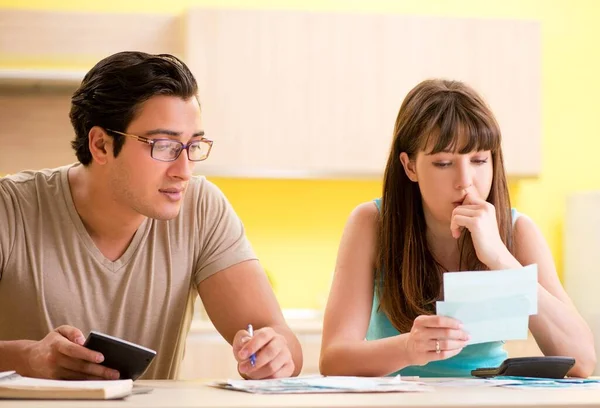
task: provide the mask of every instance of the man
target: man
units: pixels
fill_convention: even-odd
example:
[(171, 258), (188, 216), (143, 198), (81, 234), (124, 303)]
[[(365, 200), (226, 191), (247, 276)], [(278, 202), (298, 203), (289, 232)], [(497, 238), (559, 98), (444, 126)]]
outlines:
[[(80, 163), (50, 170), (24, 172), (0, 179), (0, 371), (15, 370), (24, 376), (71, 379), (115, 379), (120, 374), (99, 364), (104, 356), (82, 346), (89, 330), (100, 331), (157, 350), (157, 356), (143, 378), (176, 379), (192, 314), (194, 300), (198, 293), (215, 327), (232, 346), (239, 372), (246, 378), (258, 379), (298, 375), (302, 366), (302, 352), (297, 339), (287, 326), (265, 274), (246, 239), (242, 224), (221, 191), (203, 177), (191, 176), (195, 163), (207, 159), (213, 143), (203, 131), (196, 79), (182, 61), (170, 55), (151, 55), (139, 52), (122, 52), (103, 59), (89, 72), (73, 96), (70, 116), (76, 136), (72, 144)], [(252, 338), (245, 329), (249, 323), (255, 328)], [(248, 358), (255, 353), (255, 365)]]

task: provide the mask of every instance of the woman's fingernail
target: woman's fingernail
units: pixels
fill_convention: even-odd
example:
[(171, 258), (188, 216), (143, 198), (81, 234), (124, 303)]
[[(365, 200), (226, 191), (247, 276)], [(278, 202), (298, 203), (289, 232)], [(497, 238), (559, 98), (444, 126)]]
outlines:
[(246, 359), (248, 357), (248, 353), (247, 350), (241, 350), (239, 353), (239, 357), (242, 359)]
[(249, 337), (243, 337), (241, 340), (242, 344), (244, 344), (248, 342), (251, 338)]
[(245, 373), (247, 370), (247, 364), (245, 363), (243, 363), (239, 365), (239, 370), (241, 373)]

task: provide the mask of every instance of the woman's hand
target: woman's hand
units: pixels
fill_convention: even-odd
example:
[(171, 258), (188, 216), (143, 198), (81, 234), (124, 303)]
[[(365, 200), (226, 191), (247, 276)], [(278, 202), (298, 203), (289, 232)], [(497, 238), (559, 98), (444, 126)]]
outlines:
[(456, 355), (466, 346), (470, 336), (462, 330), (462, 324), (455, 319), (443, 316), (434, 316), (420, 315), (414, 321), (411, 330), (407, 335), (406, 350), (412, 365), (424, 365), (431, 361), (447, 359)]
[(497, 220), (494, 206), (486, 201), (478, 197), (475, 192), (470, 191), (466, 196), (462, 204), (454, 209), (452, 214), (450, 227), (453, 237), (458, 239), (463, 228), (467, 228), (471, 234), (475, 251), (478, 259), (491, 269), (501, 269), (509, 264), (508, 259), (515, 260), (506, 247), (501, 238), (499, 233)]

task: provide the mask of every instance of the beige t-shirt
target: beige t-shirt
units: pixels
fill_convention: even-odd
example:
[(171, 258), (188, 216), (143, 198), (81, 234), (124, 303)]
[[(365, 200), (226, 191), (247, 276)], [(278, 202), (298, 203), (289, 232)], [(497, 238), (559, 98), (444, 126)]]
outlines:
[(0, 340), (32, 339), (39, 340), (56, 327), (66, 324), (78, 327), (86, 337), (91, 329), (134, 342), (157, 351), (157, 356), (143, 377), (149, 379), (175, 379), (183, 356), (186, 337), (191, 323), (193, 304), (197, 296), (197, 284), (214, 273), (243, 261), (256, 258), (245, 236), (243, 226), (228, 201), (217, 187), (203, 177), (193, 177), (190, 181), (179, 215), (170, 221), (146, 219), (139, 228), (125, 253), (114, 262), (104, 257), (87, 232), (74, 206), (67, 177), (69, 166), (55, 169), (24, 172), (0, 179)]

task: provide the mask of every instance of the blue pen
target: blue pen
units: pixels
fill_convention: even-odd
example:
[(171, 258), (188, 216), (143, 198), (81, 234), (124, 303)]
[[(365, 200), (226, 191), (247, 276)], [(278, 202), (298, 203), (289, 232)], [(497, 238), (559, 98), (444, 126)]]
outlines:
[[(254, 367), (256, 362), (256, 358), (255, 354), (252, 354), (250, 357), (250, 362), (252, 367)], [(252, 336), (253, 338), (253, 328), (252, 324), (248, 324), (247, 330), (251, 338)]]

